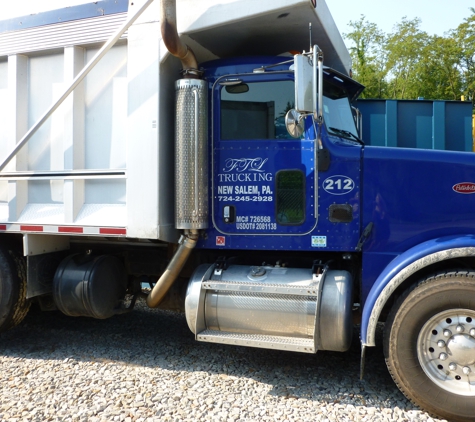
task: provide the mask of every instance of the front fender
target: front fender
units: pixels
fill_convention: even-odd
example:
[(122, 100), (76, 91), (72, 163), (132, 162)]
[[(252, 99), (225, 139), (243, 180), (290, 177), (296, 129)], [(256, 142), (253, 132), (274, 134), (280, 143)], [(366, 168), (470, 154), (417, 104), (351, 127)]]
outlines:
[(463, 236), (451, 236), (434, 239), (418, 245), (408, 250), (397, 257), (387, 265), (375, 282), (369, 293), (363, 309), (360, 338), (363, 346), (375, 346), (375, 336), (376, 326), (383, 308), (387, 301), (399, 285), (400, 285), (410, 276), (423, 268), (435, 263), (455, 258), (471, 256), (475, 256), (475, 235), (467, 235)]

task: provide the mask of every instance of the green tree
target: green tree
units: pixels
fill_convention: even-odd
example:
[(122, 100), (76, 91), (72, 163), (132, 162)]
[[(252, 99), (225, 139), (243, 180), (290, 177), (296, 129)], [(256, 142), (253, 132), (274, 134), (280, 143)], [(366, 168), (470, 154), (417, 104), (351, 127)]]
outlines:
[(459, 69), (461, 74), (462, 84), (462, 92), (466, 97), (466, 98), (471, 100), (473, 105), (475, 106), (475, 8), (470, 7), (471, 14), (472, 15), (465, 19), (463, 23), (459, 25), (457, 29), (453, 30), (450, 34), (458, 45), (459, 49)]
[(420, 59), (423, 55), (426, 48), (430, 41), (430, 36), (419, 28), (421, 21), (418, 17), (409, 21), (407, 17), (403, 17), (402, 21), (395, 25), (395, 31), (388, 36), (386, 45), (388, 57), (387, 65), (389, 70), (389, 94), (391, 98), (400, 99), (412, 99), (417, 98), (417, 94), (419, 90), (416, 74)]
[(421, 97), (430, 99), (459, 100), (462, 93), (462, 81), (461, 74), (459, 70), (459, 63), (460, 49), (454, 37), (450, 37), (431, 36), (422, 51), (419, 60), (415, 65), (413, 78), (415, 83), (412, 94), (414, 98)]
[(384, 34), (375, 23), (368, 22), (363, 14), (358, 21), (350, 21), (349, 25), (353, 30), (349, 33), (343, 36), (352, 42), (352, 46), (349, 48), (353, 63), (353, 77), (366, 87), (362, 97), (365, 98), (383, 98), (386, 94), (387, 83), (385, 79), (386, 75), (386, 39)]
[(475, 8), (469, 8), (471, 15), (455, 29), (441, 36), (431, 36), (420, 29), (421, 19), (408, 20), (405, 16), (390, 34), (383, 33), (376, 24), (367, 21), (364, 15), (357, 21), (352, 21), (348, 24), (353, 30), (344, 36), (349, 42), (349, 48), (353, 63), (353, 71), (355, 79), (367, 87), (361, 97), (368, 98), (414, 99), (421, 97), (432, 99), (459, 100), (462, 95), (471, 100), (475, 110)]

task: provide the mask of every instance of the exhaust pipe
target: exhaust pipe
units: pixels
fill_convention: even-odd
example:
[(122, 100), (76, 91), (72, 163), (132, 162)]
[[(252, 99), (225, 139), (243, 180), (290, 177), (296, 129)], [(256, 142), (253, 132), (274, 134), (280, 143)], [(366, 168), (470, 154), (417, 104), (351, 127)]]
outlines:
[[(182, 79), (176, 82), (177, 101), (176, 136), (175, 144), (176, 168), (176, 228), (185, 230), (184, 235), (180, 240), (180, 245), (166, 269), (146, 299), (147, 305), (152, 308), (158, 307), (179, 275), (199, 238), (199, 230), (206, 228), (208, 224), (207, 145), (207, 85), (204, 80), (199, 80), (201, 75), (195, 55), (189, 47), (179, 39), (176, 26), (176, 0), (161, 0), (161, 27), (162, 37), (169, 52), (180, 59), (183, 67), (183, 73), (187, 79)], [(193, 116), (193, 119), (185, 119), (184, 116)]]
[(161, 18), (160, 16), (162, 38), (169, 52), (180, 59), (183, 66), (184, 75), (191, 78), (199, 78), (198, 64), (195, 56), (192, 50), (184, 43), (180, 39), (178, 35), (176, 21), (176, 0), (161, 0)]
[(191, 231), (185, 234), (180, 241), (180, 245), (177, 251), (168, 265), (167, 268), (158, 281), (152, 290), (148, 295), (146, 301), (148, 307), (155, 308), (159, 306), (168, 291), (179, 275), (188, 258), (196, 244), (199, 236), (197, 231)]

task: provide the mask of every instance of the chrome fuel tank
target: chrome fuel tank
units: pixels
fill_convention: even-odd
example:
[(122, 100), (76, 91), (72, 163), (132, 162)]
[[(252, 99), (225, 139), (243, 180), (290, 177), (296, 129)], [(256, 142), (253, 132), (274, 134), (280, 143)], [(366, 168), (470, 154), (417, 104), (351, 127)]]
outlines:
[[(336, 350), (346, 350), (349, 346), (352, 334), (351, 323), (352, 287), (350, 274), (345, 271), (328, 271), (322, 275), (314, 275), (311, 269), (262, 266), (248, 266), (232, 265), (224, 270), (206, 264), (197, 269), (189, 284), (185, 304), (188, 325), (198, 340), (314, 353), (317, 349)], [(321, 306), (321, 298), (325, 296), (325, 306)], [(321, 327), (320, 321), (325, 321), (325, 327)]]

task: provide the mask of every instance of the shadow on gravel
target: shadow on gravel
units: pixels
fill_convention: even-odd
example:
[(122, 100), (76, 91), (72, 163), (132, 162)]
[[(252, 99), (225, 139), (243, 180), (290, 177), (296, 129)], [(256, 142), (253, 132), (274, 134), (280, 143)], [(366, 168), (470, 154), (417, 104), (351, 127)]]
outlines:
[(360, 347), (357, 331), (350, 351), (343, 353), (322, 351), (315, 355), (196, 342), (187, 325), (184, 315), (169, 312), (145, 309), (141, 307), (130, 314), (117, 316), (107, 320), (97, 320), (86, 318), (70, 318), (58, 312), (45, 313), (33, 308), (20, 326), (8, 332), (0, 334), (0, 356), (39, 360), (46, 359), (62, 361), (69, 359), (77, 361), (115, 363), (127, 366), (138, 366), (177, 371), (202, 371), (222, 377), (245, 377), (272, 386), (269, 394), (280, 398), (301, 399), (333, 404), (337, 403), (380, 408), (399, 408), (407, 410), (417, 409), (398, 391), (386, 368), (381, 347), (371, 348), (367, 351), (365, 380), (359, 382), (360, 358)]

